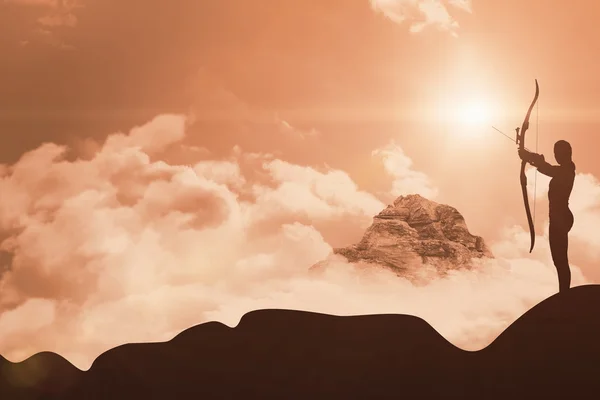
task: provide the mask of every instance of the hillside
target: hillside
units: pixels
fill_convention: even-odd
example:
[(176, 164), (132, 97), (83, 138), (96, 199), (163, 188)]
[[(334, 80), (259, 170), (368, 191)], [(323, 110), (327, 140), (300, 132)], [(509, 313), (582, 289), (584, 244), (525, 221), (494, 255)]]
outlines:
[(213, 321), (190, 328), (168, 342), (122, 345), (99, 356), (89, 371), (81, 372), (55, 353), (41, 353), (15, 365), (1, 358), (0, 399), (53, 399), (182, 398), (448, 398), (475, 399), (512, 398), (598, 398), (600, 394), (600, 284), (574, 288), (567, 293), (553, 296), (537, 305), (512, 324), (488, 348), (475, 352), (466, 352), (450, 344), (422, 319), (404, 315), (376, 315), (343, 317), (288, 310), (261, 310), (246, 314), (235, 329)]

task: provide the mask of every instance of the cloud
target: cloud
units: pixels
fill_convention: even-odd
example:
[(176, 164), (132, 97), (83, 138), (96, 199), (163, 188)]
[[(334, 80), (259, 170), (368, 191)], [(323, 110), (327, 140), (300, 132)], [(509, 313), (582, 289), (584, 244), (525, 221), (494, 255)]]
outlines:
[(293, 137), (293, 138), (304, 139), (317, 136), (319, 133), (315, 128), (307, 129), (301, 129), (291, 125), (290, 123), (284, 120), (277, 117), (276, 121), (281, 132), (286, 135)]
[[(74, 50), (73, 46), (64, 42), (56, 30), (62, 28), (72, 28), (76, 27), (78, 23), (78, 19), (76, 15), (76, 10), (83, 7), (81, 0), (4, 0), (5, 3), (20, 6), (34, 7), (40, 10), (40, 14), (36, 20), (38, 27), (32, 32), (39, 40), (62, 50)], [(30, 40), (21, 40), (19, 44), (24, 45), (29, 44)]]
[(412, 161), (396, 143), (393, 141), (384, 146), (372, 151), (372, 156), (381, 159), (386, 172), (394, 179), (392, 183), (391, 193), (394, 197), (410, 194), (419, 194), (430, 199), (434, 199), (438, 194), (438, 189), (433, 186), (429, 178), (425, 173), (413, 170)]
[(470, 13), (472, 9), (470, 0), (451, 0), (447, 1), (439, 0), (370, 0), (371, 5), (374, 10), (382, 13), (389, 19), (398, 24), (409, 23), (409, 29), (411, 33), (417, 33), (422, 31), (427, 27), (432, 26), (444, 31), (448, 31), (455, 36), (459, 26), (458, 22), (450, 15), (449, 8), (454, 7)]
[(4, 3), (13, 4), (15, 4), (27, 6), (42, 6), (51, 7), (53, 8), (58, 7), (61, 2), (58, 0), (4, 0)]
[(26, 6), (38, 7), (45, 10), (45, 14), (38, 18), (37, 22), (42, 26), (52, 28), (63, 26), (72, 27), (76, 26), (78, 21), (74, 13), (76, 9), (83, 7), (79, 0), (4, 0), (5, 3)]
[[(203, 307), (211, 311), (246, 284), (238, 278), (227, 278), (235, 271), (247, 271), (242, 276), (264, 273), (276, 275), (279, 265), (286, 271), (304, 271), (331, 250), (310, 223), (332, 224), (337, 218), (359, 218), (362, 230), (374, 211), (382, 206), (373, 196), (360, 191), (348, 176), (340, 171), (319, 172), (309, 167), (296, 166), (263, 154), (244, 153), (237, 147), (226, 160), (202, 160), (191, 166), (171, 164), (150, 159), (185, 138), (186, 118), (179, 115), (162, 115), (130, 131), (111, 135), (93, 156), (71, 162), (65, 159), (67, 147), (48, 143), (23, 155), (16, 164), (2, 167), (0, 210), (0, 227), (7, 235), (0, 248), (11, 255), (11, 266), (0, 279), (0, 323), (12, 324), (15, 334), (0, 338), (0, 352), (12, 358), (31, 354), (30, 350), (48, 348), (65, 355), (79, 365), (89, 365), (92, 357), (124, 340), (151, 340), (156, 335), (183, 329), (203, 320)], [(155, 298), (161, 299), (155, 311), (157, 318), (176, 318), (148, 336), (136, 309)], [(29, 325), (36, 314), (33, 310), (50, 305), (54, 311), (49, 338), (37, 337)], [(170, 310), (197, 301), (195, 319), (169, 317)], [(122, 324), (121, 317), (140, 324), (137, 330), (114, 332), (115, 324)], [(89, 338), (89, 326), (100, 323), (110, 328)], [(121, 312), (111, 316), (103, 314), (114, 301)], [(274, 260), (268, 268), (256, 266), (265, 260)], [(69, 338), (83, 337), (80, 347)], [(214, 296), (201, 296), (222, 286)], [(199, 293), (189, 297), (190, 286)], [(127, 308), (138, 317), (126, 315)], [(308, 225), (296, 223), (302, 217)], [(297, 241), (305, 244), (296, 249)]]
[[(345, 171), (293, 164), (269, 154), (249, 153), (236, 146), (228, 156), (218, 159), (203, 151), (191, 166), (161, 161), (160, 153), (183, 142), (189, 122), (182, 115), (161, 115), (127, 133), (114, 133), (83, 160), (65, 160), (66, 147), (48, 143), (23, 155), (15, 164), (0, 167), (0, 228), (3, 240), (0, 249), (11, 255), (9, 269), (0, 276), (0, 354), (15, 362), (41, 351), (55, 351), (85, 370), (100, 353), (124, 343), (168, 340), (190, 326), (215, 319), (234, 326), (245, 312), (260, 308), (288, 308), (344, 315), (394, 312), (422, 316), (452, 342), (466, 348), (483, 347), (532, 305), (557, 291), (556, 272), (546, 260), (521, 259), (519, 254), (502, 254), (473, 271), (458, 271), (419, 288), (385, 270), (364, 269), (340, 260), (317, 274), (308, 267), (330, 255), (334, 241), (349, 242), (348, 230), (360, 234), (385, 205), (371, 194), (361, 191)], [(397, 146), (378, 150), (391, 170), (403, 172), (396, 177), (411, 187), (430, 188), (426, 179), (403, 179), (411, 174), (411, 163)], [(584, 282), (578, 269), (574, 267), (574, 284)]]
[[(330, 169), (325, 172), (320, 172), (310, 167), (305, 167), (288, 163), (281, 160), (275, 160), (262, 164), (278, 184), (277, 188), (273, 190), (261, 191), (258, 198), (263, 202), (277, 204), (279, 210), (283, 210), (287, 213), (305, 212), (310, 209), (310, 217), (329, 218), (342, 215), (347, 212), (359, 215), (373, 216), (385, 206), (370, 194), (359, 191), (357, 186), (344, 171)], [(276, 208), (270, 207), (265, 207), (264, 211), (271, 212)]]

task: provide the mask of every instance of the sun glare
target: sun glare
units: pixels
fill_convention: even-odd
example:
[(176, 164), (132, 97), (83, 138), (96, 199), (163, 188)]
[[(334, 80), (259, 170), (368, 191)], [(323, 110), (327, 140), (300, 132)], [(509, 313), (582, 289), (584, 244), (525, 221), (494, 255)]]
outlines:
[(439, 105), (438, 115), (442, 123), (462, 131), (480, 131), (494, 124), (494, 112), (490, 102), (486, 101), (482, 96), (468, 99), (464, 98), (448, 99)]
[(490, 112), (488, 107), (482, 102), (473, 102), (466, 105), (461, 109), (459, 114), (459, 118), (461, 123), (471, 126), (477, 126), (485, 124), (490, 122)]

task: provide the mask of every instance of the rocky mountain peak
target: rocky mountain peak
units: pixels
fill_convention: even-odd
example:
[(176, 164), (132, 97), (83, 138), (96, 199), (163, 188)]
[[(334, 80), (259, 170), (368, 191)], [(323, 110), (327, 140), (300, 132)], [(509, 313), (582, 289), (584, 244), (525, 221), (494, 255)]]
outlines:
[[(343, 248), (335, 248), (333, 254), (345, 257), (349, 262), (372, 264), (390, 269), (398, 274), (409, 278), (421, 276), (424, 269), (433, 267), (437, 273), (443, 274), (449, 270), (470, 267), (473, 259), (489, 258), (493, 257), (482, 238), (471, 234), (462, 215), (453, 207), (435, 202), (415, 194), (399, 197), (373, 218), (373, 223), (367, 230), (359, 243)], [(326, 267), (327, 259), (317, 264), (315, 268)]]

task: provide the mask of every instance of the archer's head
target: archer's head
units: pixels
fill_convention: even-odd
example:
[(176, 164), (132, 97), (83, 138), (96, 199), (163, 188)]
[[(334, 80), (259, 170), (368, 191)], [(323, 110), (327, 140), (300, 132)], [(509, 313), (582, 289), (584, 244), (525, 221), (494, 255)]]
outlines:
[(571, 146), (566, 140), (560, 140), (555, 143), (554, 148), (554, 153), (556, 161), (561, 165), (566, 164), (572, 162), (572, 150)]

